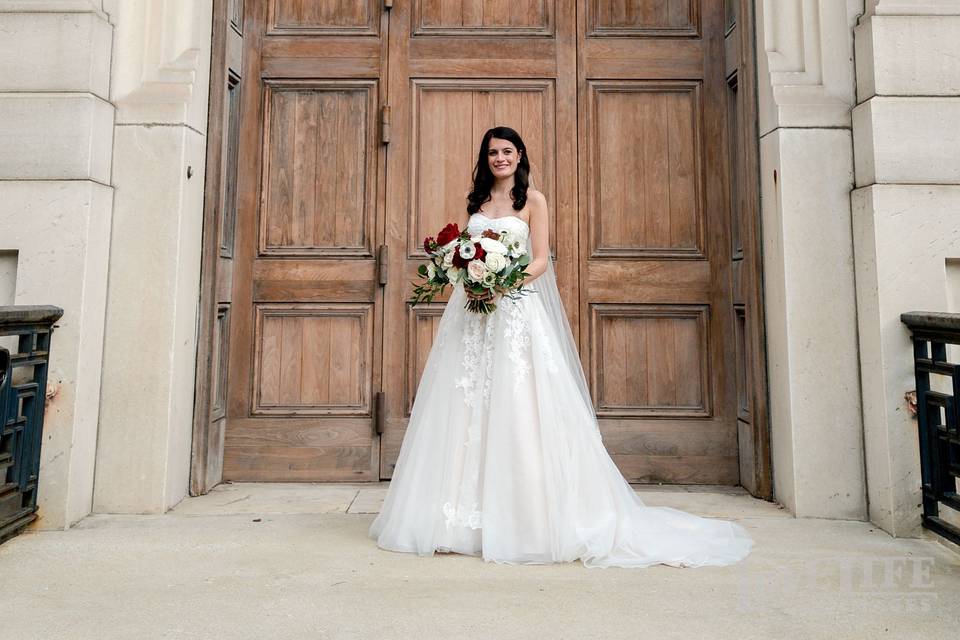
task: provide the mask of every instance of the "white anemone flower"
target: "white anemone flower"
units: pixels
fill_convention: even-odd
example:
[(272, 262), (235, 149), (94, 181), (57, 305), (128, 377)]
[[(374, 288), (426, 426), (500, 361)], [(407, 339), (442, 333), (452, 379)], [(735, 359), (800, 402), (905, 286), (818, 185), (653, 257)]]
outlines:
[(487, 253), (507, 254), (508, 250), (506, 246), (498, 240), (486, 237), (482, 237), (480, 240), (480, 245)]

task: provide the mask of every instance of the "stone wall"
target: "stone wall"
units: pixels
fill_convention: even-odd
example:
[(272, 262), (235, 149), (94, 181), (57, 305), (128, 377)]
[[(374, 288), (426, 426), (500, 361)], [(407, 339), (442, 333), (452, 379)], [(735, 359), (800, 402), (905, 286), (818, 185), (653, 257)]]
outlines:
[(870, 520), (896, 536), (919, 536), (921, 492), (916, 420), (908, 414), (904, 393), (915, 388), (909, 333), (898, 318), (903, 311), (960, 311), (960, 114), (960, 4), (954, 0), (867, 0), (866, 12), (856, 29), (857, 105), (853, 112), (856, 188), (852, 194), (867, 473)]

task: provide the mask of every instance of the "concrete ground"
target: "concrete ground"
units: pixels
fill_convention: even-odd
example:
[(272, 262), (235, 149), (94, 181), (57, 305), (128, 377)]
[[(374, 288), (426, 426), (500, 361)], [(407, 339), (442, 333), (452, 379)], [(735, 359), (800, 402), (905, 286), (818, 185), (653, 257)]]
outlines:
[(776, 505), (754, 499), (741, 490), (715, 487), (636, 487), (646, 504), (671, 506), (702, 515), (738, 520), (757, 541), (750, 556), (735, 566), (680, 569), (661, 565), (644, 569), (586, 569), (581, 563), (515, 566), (484, 562), (481, 558), (446, 554), (424, 557), (381, 550), (365, 534), (384, 496), (386, 483), (377, 484), (223, 484), (204, 497), (189, 498), (165, 515), (93, 515), (68, 531), (28, 532), (0, 546), (0, 638), (7, 640), (93, 639), (396, 638), (443, 638), (658, 639), (955, 638), (960, 628), (960, 555), (933, 538), (895, 539), (866, 522), (796, 519)]

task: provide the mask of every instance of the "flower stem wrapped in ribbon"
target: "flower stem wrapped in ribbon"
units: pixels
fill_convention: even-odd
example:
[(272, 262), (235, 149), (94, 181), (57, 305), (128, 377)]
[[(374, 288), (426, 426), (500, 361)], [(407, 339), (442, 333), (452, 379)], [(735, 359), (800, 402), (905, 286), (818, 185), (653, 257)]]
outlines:
[[(488, 228), (478, 235), (472, 235), (466, 230), (461, 231), (455, 223), (448, 223), (435, 237), (424, 238), (423, 247), (429, 258), (426, 263), (419, 265), (417, 272), (425, 281), (415, 284), (410, 303), (430, 302), (449, 285), (462, 285), (466, 291), (477, 295), (490, 294), (492, 298), (503, 295), (514, 300), (530, 291), (523, 289), (523, 281), (528, 275), (525, 269), (531, 260), (520, 238), (508, 231), (499, 232)], [(497, 306), (489, 299), (480, 299), (468, 298), (464, 308), (477, 313), (491, 313)]]

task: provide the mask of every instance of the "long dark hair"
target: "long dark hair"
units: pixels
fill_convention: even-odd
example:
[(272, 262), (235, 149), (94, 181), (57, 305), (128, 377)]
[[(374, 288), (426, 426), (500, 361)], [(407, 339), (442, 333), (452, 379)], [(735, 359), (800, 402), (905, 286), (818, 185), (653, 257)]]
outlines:
[(510, 141), (517, 149), (520, 156), (514, 176), (514, 186), (511, 191), (511, 195), (513, 202), (513, 209), (519, 211), (523, 209), (526, 203), (530, 168), (525, 145), (521, 137), (514, 129), (504, 126), (498, 126), (487, 130), (482, 139), (476, 164), (473, 171), (473, 187), (468, 197), (467, 211), (471, 214), (478, 212), (483, 204), (490, 200), (490, 192), (495, 180), (494, 176), (489, 167), (488, 153), (490, 139), (494, 137)]

